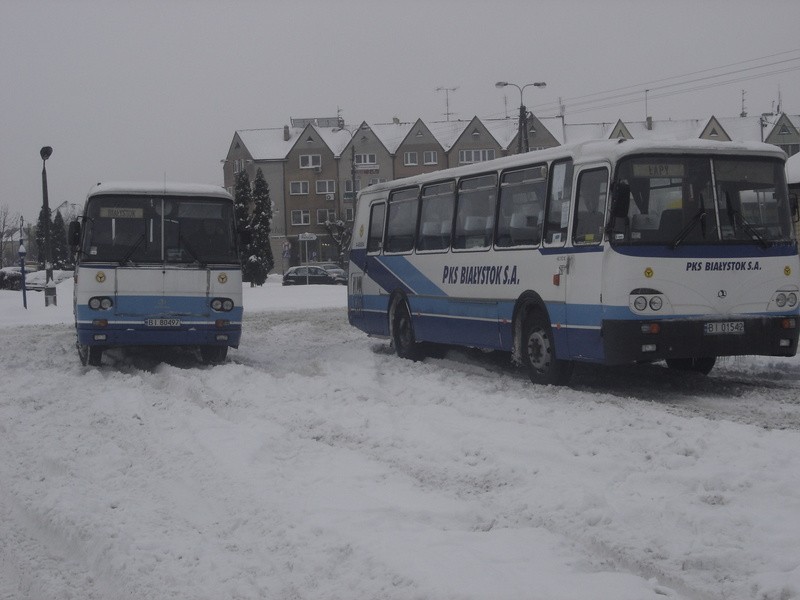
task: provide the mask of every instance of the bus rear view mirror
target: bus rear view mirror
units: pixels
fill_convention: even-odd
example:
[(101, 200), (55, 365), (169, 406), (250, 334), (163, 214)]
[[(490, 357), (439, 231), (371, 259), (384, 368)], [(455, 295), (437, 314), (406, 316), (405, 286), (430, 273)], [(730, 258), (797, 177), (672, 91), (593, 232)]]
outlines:
[(798, 198), (797, 194), (790, 194), (789, 198), (793, 221), (796, 222), (800, 221), (800, 206), (799, 208)]
[(68, 236), (69, 244), (73, 251), (77, 251), (77, 249), (80, 243), (81, 227), (79, 221), (72, 221), (69, 225)]
[(623, 219), (628, 216), (630, 200), (630, 187), (628, 183), (624, 181), (621, 181), (616, 184), (613, 196), (612, 207), (612, 217)]

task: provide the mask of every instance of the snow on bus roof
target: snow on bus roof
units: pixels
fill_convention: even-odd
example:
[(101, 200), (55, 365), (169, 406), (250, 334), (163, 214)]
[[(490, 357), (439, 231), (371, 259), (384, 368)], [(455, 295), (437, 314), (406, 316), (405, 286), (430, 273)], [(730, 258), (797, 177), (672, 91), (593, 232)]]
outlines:
[(223, 187), (207, 184), (168, 182), (141, 182), (118, 181), (114, 182), (101, 182), (92, 187), (86, 198), (100, 194), (129, 194), (161, 196), (165, 195), (174, 196), (201, 196), (231, 199), (230, 195)]

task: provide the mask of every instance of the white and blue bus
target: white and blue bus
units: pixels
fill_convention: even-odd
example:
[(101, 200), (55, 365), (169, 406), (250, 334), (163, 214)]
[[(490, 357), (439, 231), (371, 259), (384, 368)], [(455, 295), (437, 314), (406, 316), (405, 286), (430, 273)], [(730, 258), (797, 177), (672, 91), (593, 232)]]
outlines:
[(513, 361), (526, 367), (533, 382), (566, 383), (576, 361), (615, 365), (664, 360), (672, 368), (708, 373), (719, 356), (742, 355), (793, 356), (797, 351), (800, 289), (798, 247), (793, 227), (798, 212), (788, 199), (783, 150), (764, 144), (612, 140), (592, 142), (527, 153), (398, 180), (365, 189), (359, 196), (351, 249), (348, 300), (349, 323), (371, 335), (391, 338), (398, 356), (416, 359), (433, 343), (510, 351)]
[(88, 194), (81, 226), (77, 221), (70, 226), (70, 238), (77, 255), (75, 274), (74, 311), (79, 355), (84, 364), (100, 365), (104, 349), (120, 346), (196, 346), (206, 364), (225, 361), (228, 347), (238, 348), (241, 334), (242, 310), (242, 283), (239, 244), (232, 197), (222, 188), (208, 185), (158, 183), (99, 183)]

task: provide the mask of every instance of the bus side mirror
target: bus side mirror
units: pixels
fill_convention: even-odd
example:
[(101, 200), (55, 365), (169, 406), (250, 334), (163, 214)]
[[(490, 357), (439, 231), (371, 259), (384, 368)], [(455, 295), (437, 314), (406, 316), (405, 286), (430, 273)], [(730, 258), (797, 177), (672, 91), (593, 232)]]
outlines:
[(630, 187), (627, 182), (621, 181), (616, 184), (612, 195), (611, 216), (606, 231), (616, 239), (623, 239), (626, 233), (630, 200)]
[(73, 221), (69, 223), (68, 238), (69, 244), (73, 251), (77, 251), (80, 243), (81, 227), (80, 223), (77, 221)]
[(798, 194), (790, 194), (789, 197), (790, 204), (793, 221), (796, 222), (800, 221), (800, 209), (798, 201)]

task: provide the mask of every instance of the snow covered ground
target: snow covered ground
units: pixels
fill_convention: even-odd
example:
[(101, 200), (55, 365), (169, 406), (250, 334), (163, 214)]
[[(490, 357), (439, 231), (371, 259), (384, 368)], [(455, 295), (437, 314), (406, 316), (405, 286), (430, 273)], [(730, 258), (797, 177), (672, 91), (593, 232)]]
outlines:
[(734, 599), (785, 600), (800, 598), (800, 359), (737, 358), (723, 361), (708, 378), (675, 374), (658, 365), (609, 369), (579, 367), (570, 388), (535, 386), (497, 355), (452, 349), (445, 358), (413, 363), (395, 358), (387, 342), (370, 339), (347, 325), (343, 286), (282, 287), (274, 276), (263, 288), (245, 288), (246, 320), (242, 346), (222, 366), (202, 366), (188, 352), (109, 351), (101, 368), (82, 368), (74, 348), (70, 279), (58, 285), (58, 307), (45, 307), (41, 293), (29, 293), (29, 311), (23, 311), (20, 292), (0, 291), (0, 599), (456, 599), (559, 600)]

